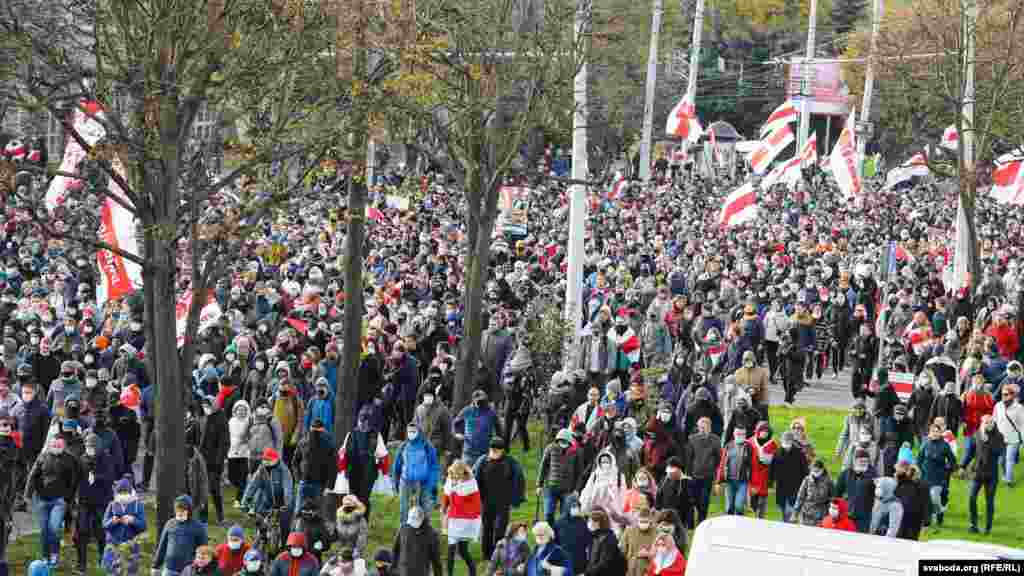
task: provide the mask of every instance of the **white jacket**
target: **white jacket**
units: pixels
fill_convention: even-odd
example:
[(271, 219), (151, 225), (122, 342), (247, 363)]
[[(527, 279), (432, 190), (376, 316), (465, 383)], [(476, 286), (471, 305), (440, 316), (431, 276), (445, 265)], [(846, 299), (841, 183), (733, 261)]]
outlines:
[(240, 400), (234, 406), (233, 413), (228, 422), (229, 432), (229, 444), (228, 459), (249, 458), (250, 453), (249, 444), (249, 431), (251, 424), (250, 408), (246, 401)]
[(780, 333), (789, 329), (790, 325), (790, 321), (783, 309), (777, 312), (769, 310), (764, 319), (764, 337), (766, 341), (773, 342), (778, 342), (780, 338)]
[(1002, 402), (996, 402), (994, 409), (994, 416), (998, 430), (1003, 436), (1007, 444), (1024, 443), (1024, 405), (1015, 399), (1012, 404), (1008, 407)]

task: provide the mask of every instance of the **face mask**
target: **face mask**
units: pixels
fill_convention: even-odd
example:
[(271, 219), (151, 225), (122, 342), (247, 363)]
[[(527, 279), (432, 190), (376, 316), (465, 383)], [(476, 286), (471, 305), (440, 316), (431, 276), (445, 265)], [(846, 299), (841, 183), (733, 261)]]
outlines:
[(96, 456), (97, 450), (94, 448), (86, 448), (84, 452), (85, 452), (85, 455), (92, 457)]
[(186, 513), (176, 513), (175, 517), (177, 521), (182, 522), (186, 522), (188, 519), (188, 514)]
[(824, 470), (815, 468), (810, 471), (812, 472), (811, 473), (812, 477), (816, 479), (821, 477), (824, 473)]
[(242, 545), (242, 541), (233, 540), (229, 540), (228, 542), (228, 546), (231, 550), (235, 550), (236, 551), (240, 549)]
[(416, 514), (410, 512), (407, 521), (408, 525), (414, 528), (419, 528), (423, 522), (424, 519), (422, 513), (414, 513)]
[(636, 480), (636, 485), (639, 487), (647, 487), (649, 484), (649, 479), (645, 477), (641, 477)]
[(674, 526), (668, 525), (659, 525), (657, 529), (659, 534), (670, 535), (674, 535)]
[(433, 404), (434, 402), (434, 396), (429, 394), (425, 395), (424, 394), (423, 403), (424, 405), (429, 406)]
[(863, 434), (861, 435), (860, 436), (860, 440), (861, 444), (870, 444), (873, 438), (869, 435)]
[(207, 416), (209, 416), (213, 414), (213, 409), (214, 408), (206, 406), (208, 407), (203, 407), (203, 413)]
[(737, 444), (742, 444), (746, 439), (745, 435), (743, 434), (734, 434), (734, 442)]
[(255, 573), (260, 571), (261, 565), (261, 561), (249, 561), (245, 563), (245, 567), (247, 571)]
[(652, 524), (648, 521), (638, 521), (637, 525), (640, 530), (645, 532), (650, 529), (651, 525)]
[(303, 556), (303, 552), (304, 552), (303, 548), (299, 547), (292, 547), (291, 546), (290, 551), (291, 556), (295, 558), (299, 558)]
[(516, 534), (514, 539), (518, 542), (526, 542), (527, 540), (527, 534), (523, 532), (520, 532)]
[(193, 563), (195, 567), (200, 568), (198, 569), (203, 569), (209, 565), (210, 564), (210, 560), (206, 559), (196, 559)]
[(40, 340), (39, 339), (38, 337), (34, 337), (30, 338), (30, 343), (34, 346), (38, 345)]
[(834, 519), (838, 519), (840, 514), (838, 507), (833, 506), (829, 506), (829, 515)]
[(418, 430), (410, 430), (408, 431), (407, 432), (407, 439), (411, 441), (417, 439), (419, 434)]
[(750, 368), (754, 367), (754, 361), (752, 360), (747, 360), (743, 362), (745, 368)]
[(258, 371), (263, 371), (265, 368), (265, 363), (261, 361), (257, 361), (256, 363), (255, 361), (255, 369)]
[(663, 423), (668, 423), (671, 419), (671, 413), (668, 413), (662, 412), (658, 414), (658, 419)]
[(118, 503), (125, 504), (130, 503), (132, 499), (131, 493), (120, 493), (115, 496), (115, 498)]
[(598, 522), (591, 520), (593, 521), (589, 521), (587, 525), (589, 530), (592, 532), (597, 532), (600, 528), (600, 526)]
[(600, 469), (603, 471), (610, 471), (612, 467), (611, 463), (609, 462), (604, 462), (600, 463)]

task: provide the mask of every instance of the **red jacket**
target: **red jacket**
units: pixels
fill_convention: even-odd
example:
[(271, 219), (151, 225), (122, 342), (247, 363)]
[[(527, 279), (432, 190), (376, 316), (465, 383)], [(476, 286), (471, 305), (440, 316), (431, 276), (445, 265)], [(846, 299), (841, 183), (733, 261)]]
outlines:
[(767, 496), (768, 494), (771, 459), (774, 455), (778, 447), (776, 441), (772, 439), (762, 447), (760, 453), (754, 439), (752, 438), (747, 441), (751, 445), (753, 458), (752, 459), (751, 476), (749, 484), (749, 495)]
[(984, 415), (989, 415), (993, 414), (994, 406), (995, 402), (991, 394), (971, 390), (964, 398), (963, 406), (964, 436), (972, 436), (981, 424), (981, 420)]
[(215, 550), (216, 561), (219, 569), (224, 576), (234, 576), (242, 571), (244, 564), (243, 557), (250, 547), (247, 542), (243, 542), (241, 548), (237, 551), (231, 551), (226, 542), (217, 546)]
[(1019, 339), (1016, 331), (1012, 324), (1008, 323), (1001, 324), (993, 324), (985, 333), (994, 338), (996, 342), (1000, 355), (1009, 360), (1014, 359), (1020, 347)]
[(854, 532), (857, 532), (856, 524), (849, 518), (847, 501), (842, 498), (833, 498), (831, 503), (837, 505), (839, 512), (839, 518), (834, 520), (830, 515), (826, 515), (819, 525), (819, 527), (830, 529)]
[(676, 557), (672, 564), (660, 571), (656, 571), (655, 561), (652, 560), (648, 562), (648, 568), (646, 572), (646, 576), (685, 576), (687, 562), (682, 552), (677, 550)]

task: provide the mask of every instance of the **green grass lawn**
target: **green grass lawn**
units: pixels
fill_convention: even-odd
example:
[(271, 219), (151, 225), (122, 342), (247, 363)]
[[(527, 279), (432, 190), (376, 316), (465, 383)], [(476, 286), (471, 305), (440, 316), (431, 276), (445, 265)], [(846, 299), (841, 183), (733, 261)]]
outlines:
[[(1002, 484), (998, 488), (994, 528), (990, 536), (968, 534), (967, 483), (954, 478), (951, 488), (950, 505), (943, 527), (925, 529), (924, 538), (958, 539), (997, 543), (1024, 549), (1024, 536), (1017, 528), (1024, 525), (1024, 500), (1020, 487), (1011, 490)], [(807, 419), (810, 437), (816, 448), (819, 457), (825, 460), (833, 479), (839, 471), (839, 463), (832, 457), (845, 413), (833, 410), (781, 406), (772, 408), (771, 417), (776, 436), (787, 428), (792, 419), (802, 415)], [(534, 491), (541, 449), (539, 441), (540, 427), (531, 428), (532, 452), (523, 454), (520, 441), (515, 442), (511, 454), (523, 467), (527, 475), (527, 503), (513, 511), (512, 520), (532, 523), (537, 506), (537, 498)], [(397, 497), (375, 496), (373, 502), (371, 533), (368, 549), (370, 554), (382, 547), (390, 548), (398, 525), (399, 509)], [(22, 537), (10, 546), (8, 552), (13, 574), (23, 574), (21, 567), (38, 555), (38, 535)], [(227, 520), (248, 527), (239, 511), (229, 507), (234, 495), (234, 488), (226, 488)], [(151, 555), (155, 548), (155, 533), (150, 529), (143, 539), (143, 566), (148, 568)], [(225, 528), (210, 527), (210, 543), (219, 544), (225, 540)], [(74, 552), (72, 548), (65, 547), (61, 573), (69, 574)], [(723, 508), (721, 497), (712, 496), (712, 515), (720, 514)], [(781, 516), (774, 504), (774, 495), (770, 502), (769, 519), (779, 520)], [(98, 576), (103, 573), (95, 566), (96, 558), (91, 556), (89, 576)], [(459, 558), (456, 564), (457, 574), (466, 574), (465, 566)], [(474, 559), (481, 562), (479, 545), (472, 546)], [(979, 496), (979, 515), (984, 515), (984, 498)], [(152, 522), (156, 512), (149, 508), (147, 519)], [(440, 526), (437, 512), (431, 521), (434, 526)], [(89, 553), (95, 555), (95, 547)]]

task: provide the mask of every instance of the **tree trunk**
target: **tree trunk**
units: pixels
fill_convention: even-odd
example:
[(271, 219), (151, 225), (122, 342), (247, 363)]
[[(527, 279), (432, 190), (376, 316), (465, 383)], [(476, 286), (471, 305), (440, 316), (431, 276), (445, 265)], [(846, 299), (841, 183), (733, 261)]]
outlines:
[[(344, 314), (345, 331), (343, 349), (339, 352), (342, 356), (342, 365), (338, 377), (334, 428), (335, 436), (340, 443), (351, 430), (355, 421), (356, 399), (365, 392), (360, 390), (359, 371), (361, 360), (361, 346), (363, 311), (363, 282), (362, 278), (365, 210), (365, 192), (363, 186), (355, 182), (354, 173), (349, 179), (348, 199), (349, 217), (347, 228), (345, 255), (345, 274), (344, 287), (346, 296)], [(357, 137), (357, 149), (365, 139)]]
[(981, 275), (980, 251), (977, 237), (976, 216), (977, 173), (971, 173), (962, 178), (960, 184), (960, 193), (963, 204), (968, 234), (968, 254), (972, 293), (980, 281)]

